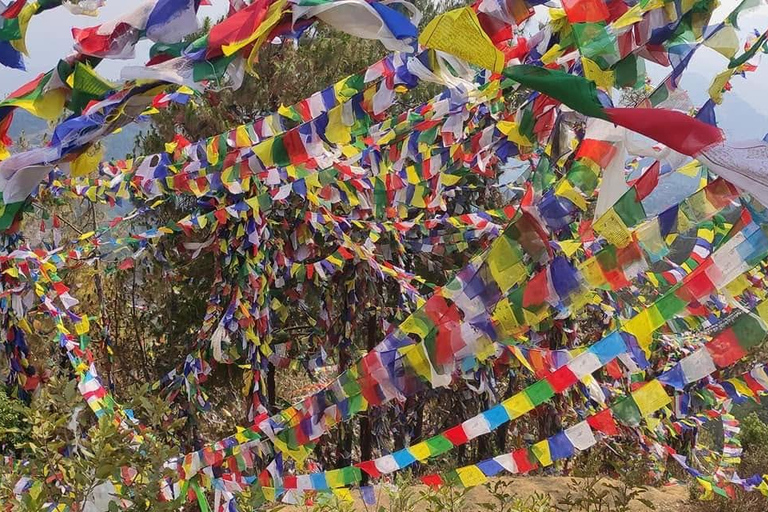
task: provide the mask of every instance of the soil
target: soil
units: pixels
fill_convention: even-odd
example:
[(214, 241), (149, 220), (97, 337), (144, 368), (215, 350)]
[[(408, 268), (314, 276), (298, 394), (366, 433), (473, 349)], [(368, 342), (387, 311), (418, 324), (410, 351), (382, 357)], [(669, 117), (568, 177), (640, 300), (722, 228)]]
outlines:
[[(508, 477), (491, 479), (492, 482), (500, 480), (508, 481), (514, 484), (508, 489), (525, 499), (537, 493), (549, 495), (553, 503), (557, 503), (568, 493), (571, 483), (579, 487), (580, 479), (568, 477)], [(688, 491), (685, 486), (675, 484), (659, 488), (649, 488), (642, 497), (654, 504), (655, 510), (667, 512), (683, 512), (685, 503), (688, 499)], [(460, 508), (461, 512), (477, 512), (487, 510), (478, 504), (483, 503), (495, 503), (495, 500), (485, 486), (479, 486), (470, 490), (465, 499), (465, 503)], [(354, 511), (374, 511), (379, 507), (365, 507), (357, 491), (352, 491), (355, 498)], [(376, 492), (380, 504), (389, 512), (388, 500), (384, 493), (377, 487)], [(637, 501), (633, 501), (630, 506), (631, 512), (644, 512), (649, 510), (646, 506)], [(411, 492), (417, 496), (427, 488), (422, 485), (411, 487)], [(412, 508), (413, 512), (425, 512), (427, 504), (422, 502)], [(308, 510), (303, 507), (288, 507), (281, 510), (290, 512)], [(602, 479), (606, 483), (618, 484), (616, 480)], [(333, 510), (333, 507), (325, 510)]]

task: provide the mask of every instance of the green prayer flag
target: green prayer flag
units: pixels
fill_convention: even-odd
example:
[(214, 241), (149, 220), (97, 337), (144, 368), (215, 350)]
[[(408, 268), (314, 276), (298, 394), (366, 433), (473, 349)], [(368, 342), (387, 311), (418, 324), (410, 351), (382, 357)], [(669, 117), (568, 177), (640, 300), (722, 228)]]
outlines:
[(553, 186), (556, 180), (556, 177), (552, 169), (551, 163), (549, 159), (546, 155), (542, 155), (532, 177), (534, 190), (537, 192), (541, 192)]
[(642, 221), (646, 219), (646, 213), (640, 201), (638, 200), (636, 187), (632, 187), (616, 202), (613, 208), (627, 227), (632, 227), (637, 225)]
[(8, 204), (2, 204), (2, 195), (0, 192), (0, 233), (10, 228), (17, 214), (24, 204), (24, 201), (20, 202)]
[(759, 318), (751, 314), (746, 314), (739, 317), (734, 323), (731, 328), (741, 348), (748, 350), (753, 347), (760, 344), (766, 336), (766, 332)]
[(574, 34), (576, 38), (582, 56), (594, 61), (603, 69), (607, 69), (618, 61), (620, 57), (618, 50), (617, 39), (616, 34), (607, 30), (605, 23), (576, 23), (572, 25)]
[(657, 300), (655, 305), (660, 315), (665, 321), (671, 319), (686, 307), (688, 303), (687, 301), (677, 296), (675, 292), (679, 287), (679, 285)]
[(18, 19), (14, 18), (15, 19), (5, 19), (0, 30), (0, 40), (5, 41), (11, 41), (21, 39), (22, 36)]
[(591, 167), (580, 161), (574, 161), (569, 170), (567, 175), (567, 179), (580, 190), (584, 193), (588, 195), (593, 193), (598, 184), (598, 176)]
[(428, 447), (430, 452), (430, 456), (434, 457), (450, 451), (454, 446), (445, 436), (441, 435), (437, 435), (425, 441)]
[(641, 413), (634, 400), (630, 397), (625, 397), (618, 401), (613, 405), (611, 407), (612, 412), (617, 419), (626, 425), (634, 427), (639, 425), (642, 418)]
[(750, 49), (745, 52), (741, 56), (734, 58), (730, 60), (728, 68), (731, 69), (735, 68), (745, 63), (752, 58), (760, 50), (762, 45), (766, 42), (766, 38), (768, 38), (768, 32), (761, 34), (758, 40), (754, 42)]
[(653, 107), (657, 106), (668, 99), (669, 95), (669, 91), (666, 81), (649, 96), (649, 101)]
[(554, 390), (547, 380), (541, 380), (523, 389), (526, 395), (535, 406), (545, 402), (554, 396)]
[(284, 167), (290, 164), (290, 158), (287, 150), (284, 143), (284, 136), (276, 136), (272, 145), (272, 156), (275, 166)]
[(638, 59), (635, 54), (631, 54), (626, 57), (617, 63), (614, 69), (615, 87), (626, 88), (635, 88), (638, 84), (640, 77), (638, 63), (643, 61)]
[(517, 65), (506, 69), (503, 74), (525, 86), (540, 92), (561, 102), (571, 108), (588, 116), (607, 120), (607, 116), (598, 98), (595, 83), (584, 78), (569, 74), (565, 72), (528, 65)]
[(219, 83), (224, 76), (229, 65), (238, 55), (234, 54), (228, 57), (224, 56), (215, 58), (211, 60), (204, 60), (195, 63), (193, 69), (193, 82), (200, 82), (206, 80), (211, 80)]

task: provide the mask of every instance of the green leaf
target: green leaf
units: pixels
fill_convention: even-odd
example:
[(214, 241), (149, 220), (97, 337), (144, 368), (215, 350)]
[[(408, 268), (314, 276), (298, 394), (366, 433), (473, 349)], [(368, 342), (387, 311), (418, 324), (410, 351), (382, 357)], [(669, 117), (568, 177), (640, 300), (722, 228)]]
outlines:
[(640, 502), (647, 507), (652, 510), (656, 510), (655, 506), (650, 500), (643, 498), (638, 498), (639, 503)]
[(105, 479), (111, 476), (116, 469), (114, 465), (109, 464), (105, 464), (98, 467), (95, 473), (96, 477), (100, 479)]

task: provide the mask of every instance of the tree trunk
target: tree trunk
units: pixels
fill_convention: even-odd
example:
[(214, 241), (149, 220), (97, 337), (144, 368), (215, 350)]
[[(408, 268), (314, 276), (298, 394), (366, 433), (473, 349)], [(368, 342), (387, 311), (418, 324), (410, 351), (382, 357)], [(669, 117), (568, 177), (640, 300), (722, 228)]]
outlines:
[(272, 362), (268, 363), (267, 380), (267, 391), (268, 405), (267, 407), (270, 414), (273, 414), (277, 412), (276, 403), (276, 386), (275, 379), (276, 369)]
[[(367, 461), (372, 459), (372, 419), (369, 415), (373, 412), (370, 408), (361, 416), (360, 423), (360, 443), (361, 461)], [(368, 352), (372, 351), (375, 347), (378, 338), (377, 319), (376, 310), (371, 310), (369, 314), (368, 324), (367, 343), (366, 347)], [(369, 481), (369, 476), (364, 471), (362, 475), (361, 485), (368, 485)]]

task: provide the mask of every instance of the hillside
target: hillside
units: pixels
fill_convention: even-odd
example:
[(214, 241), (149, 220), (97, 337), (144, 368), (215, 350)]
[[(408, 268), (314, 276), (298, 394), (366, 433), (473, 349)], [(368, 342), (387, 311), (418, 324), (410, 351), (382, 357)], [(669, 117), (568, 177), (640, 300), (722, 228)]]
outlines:
[[(18, 109), (14, 115), (14, 121), (9, 130), (9, 136), (15, 141), (22, 133), (27, 139), (32, 147), (40, 144), (43, 139), (44, 134), (49, 133), (50, 129), (47, 122), (39, 118), (35, 117), (23, 110)], [(145, 125), (135, 124), (130, 124), (120, 132), (109, 136), (104, 139), (106, 150), (105, 158), (110, 159), (118, 159), (125, 158), (127, 154), (132, 154), (134, 150), (135, 137), (145, 128)]]

